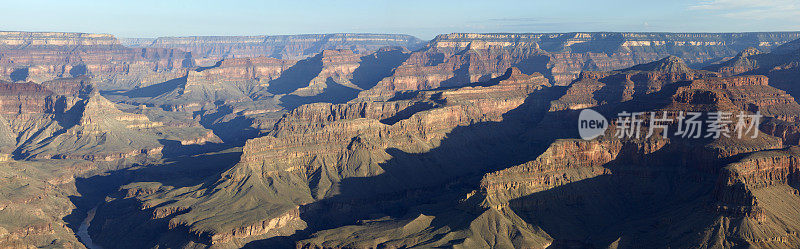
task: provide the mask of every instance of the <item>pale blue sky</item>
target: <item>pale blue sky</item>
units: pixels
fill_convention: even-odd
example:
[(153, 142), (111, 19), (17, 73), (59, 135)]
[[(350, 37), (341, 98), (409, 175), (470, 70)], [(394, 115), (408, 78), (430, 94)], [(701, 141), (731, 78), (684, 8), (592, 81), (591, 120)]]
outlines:
[(783, 31), (800, 30), (800, 0), (607, 0), (540, 0), (523, 1), (507, 0), (485, 1), (461, 0), (408, 0), (404, 1), (362, 0), (320, 1), (313, 0), (277, 1), (234, 0), (228, 1), (142, 0), (138, 1), (90, 0), (61, 1), (53, 0), (0, 0), (0, 30), (27, 31), (59, 31), (101, 33), (109, 33), (122, 37), (146, 37), (200, 35), (237, 35), (323, 33), (351, 32), (360, 33), (403, 33), (429, 39), (437, 34), (457, 32), (564, 32), (587, 31), (636, 31), (703, 32)]

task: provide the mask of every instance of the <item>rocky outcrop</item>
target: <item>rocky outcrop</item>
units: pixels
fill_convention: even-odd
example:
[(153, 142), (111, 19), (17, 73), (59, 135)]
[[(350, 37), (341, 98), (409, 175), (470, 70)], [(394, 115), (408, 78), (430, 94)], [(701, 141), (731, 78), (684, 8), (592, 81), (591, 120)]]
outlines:
[[(107, 219), (95, 233), (100, 238), (123, 231), (132, 233), (119, 241), (131, 241), (148, 229), (161, 229), (163, 235), (151, 236), (159, 244), (175, 243), (217, 247), (241, 245), (270, 247), (283, 240), (300, 248), (386, 247), (553, 248), (753, 247), (791, 247), (797, 244), (792, 220), (796, 211), (784, 204), (798, 202), (792, 160), (770, 159), (734, 171), (731, 162), (748, 160), (753, 155), (782, 149), (794, 135), (779, 136), (784, 126), (755, 133), (759, 136), (685, 139), (670, 134), (643, 138), (614, 138), (617, 125), (612, 122), (601, 139), (577, 140), (574, 128), (580, 109), (591, 107), (610, 119), (620, 112), (688, 112), (760, 113), (773, 124), (792, 124), (800, 114), (800, 106), (788, 94), (771, 86), (769, 77), (748, 75), (721, 78), (721, 73), (690, 69), (682, 58), (671, 56), (614, 71), (581, 73), (579, 80), (566, 87), (553, 87), (548, 73), (526, 73), (527, 68), (507, 66), (521, 49), (508, 51), (504, 42), (471, 42), (449, 62), (432, 57), (432, 51), (412, 53), (394, 73), (369, 89), (353, 82), (365, 59), (347, 51), (330, 51), (299, 61), (268, 83), (265, 96), (299, 96), (337, 85), (366, 90), (358, 98), (341, 103), (313, 103), (300, 105), (281, 116), (266, 135), (246, 141), (239, 163), (209, 180), (194, 184), (139, 182), (123, 187), (119, 198), (109, 198), (100, 219)], [(452, 81), (418, 81), (413, 77), (398, 80), (402, 70), (423, 72), (436, 79), (438, 70), (460, 75)], [(279, 79), (299, 65), (316, 72), (280, 89)], [(547, 56), (558, 53), (555, 48), (529, 42), (524, 49)], [(131, 212), (110, 211), (126, 203), (137, 208)], [(509, 59), (496, 65), (480, 61), (484, 57)], [(646, 134), (650, 124), (647, 116), (640, 131)], [(383, 93), (386, 82), (398, 83)], [(673, 133), (677, 122), (665, 123)], [(131, 217), (148, 217), (141, 224)], [(244, 108), (229, 113), (256, 111)], [(472, 70), (490, 73), (471, 75)], [(453, 43), (440, 49), (461, 46)], [(114, 248), (110, 239), (103, 244)], [(418, 62), (428, 66), (408, 66)], [(576, 42), (568, 47), (578, 49)]]
[(754, 47), (750, 47), (738, 54), (732, 59), (716, 65), (713, 65), (707, 68), (708, 70), (720, 72), (722, 74), (728, 76), (736, 75), (751, 71), (759, 68), (758, 60), (751, 60), (750, 58), (764, 53)]
[[(623, 147), (622, 141), (588, 141), (560, 140), (555, 142), (540, 156), (535, 160), (504, 170), (486, 174), (481, 181), (481, 191), (486, 195), (488, 199), (498, 210), (508, 205), (508, 201), (553, 188), (573, 182), (579, 181), (605, 174), (611, 174), (610, 170), (603, 166), (616, 159)], [(661, 147), (651, 147), (653, 151)]]
[(318, 102), (333, 103), (344, 103), (354, 98), (361, 89), (372, 87), (381, 79), (389, 75), (395, 67), (407, 58), (409, 52), (403, 48), (387, 47), (367, 55), (358, 55), (349, 50), (326, 50), (312, 57), (297, 61), (275, 59), (266, 57), (252, 58), (236, 58), (226, 59), (212, 66), (199, 68), (189, 72), (186, 76), (150, 86), (123, 92), (112, 93), (105, 95), (113, 101), (134, 105), (151, 106), (174, 112), (194, 112), (204, 126), (211, 128), (225, 140), (238, 143), (269, 131), (284, 112), (305, 104)]

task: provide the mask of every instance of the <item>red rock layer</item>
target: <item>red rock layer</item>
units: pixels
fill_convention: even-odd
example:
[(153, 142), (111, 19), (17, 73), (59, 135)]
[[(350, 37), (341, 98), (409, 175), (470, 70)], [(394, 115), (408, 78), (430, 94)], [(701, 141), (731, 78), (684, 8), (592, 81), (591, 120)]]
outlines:
[(6, 32), (1, 32), (0, 37), (0, 78), (7, 80), (16, 80), (42, 82), (57, 78), (84, 75), (92, 75), (100, 88), (130, 88), (152, 84), (178, 77), (181, 73), (185, 73), (185, 68), (193, 66), (191, 54), (175, 50), (150, 48), (134, 49), (123, 47), (112, 35), (69, 33)]

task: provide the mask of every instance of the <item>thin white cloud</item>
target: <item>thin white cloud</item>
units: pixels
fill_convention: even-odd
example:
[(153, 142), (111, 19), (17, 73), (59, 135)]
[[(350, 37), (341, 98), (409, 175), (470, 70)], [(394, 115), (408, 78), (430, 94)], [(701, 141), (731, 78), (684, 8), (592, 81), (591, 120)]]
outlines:
[(689, 7), (690, 9), (697, 10), (736, 10), (759, 9), (786, 10), (797, 10), (800, 6), (800, 0), (701, 0)]
[(689, 10), (708, 12), (715, 15), (727, 18), (757, 20), (774, 20), (781, 19), (789, 21), (800, 20), (800, 0), (700, 0), (688, 7)]

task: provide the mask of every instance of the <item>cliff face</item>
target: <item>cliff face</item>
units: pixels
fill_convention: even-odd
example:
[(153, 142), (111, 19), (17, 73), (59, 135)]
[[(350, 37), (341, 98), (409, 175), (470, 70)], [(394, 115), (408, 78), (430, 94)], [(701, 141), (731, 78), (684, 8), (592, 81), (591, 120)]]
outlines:
[(639, 64), (652, 62), (668, 56), (677, 56), (691, 64), (699, 63), (733, 56), (748, 47), (757, 47), (767, 50), (800, 37), (799, 33), (698, 34), (663, 33), (569, 33), (565, 34), (455, 34), (441, 35), (433, 40), (423, 49), (413, 54), (410, 59), (399, 68), (393, 76), (382, 81), (375, 90), (362, 95), (366, 97), (374, 97), (393, 91), (426, 89), (478, 81), (501, 73), (507, 68), (513, 66), (520, 68), (526, 73), (538, 72), (555, 81), (556, 85), (566, 85), (576, 78), (581, 71), (606, 71), (626, 68)]
[(727, 229), (726, 233), (756, 247), (779, 247), (796, 244), (800, 240), (797, 236), (797, 232), (800, 227), (794, 221), (799, 213), (792, 203), (796, 203), (800, 198), (798, 194), (798, 185), (800, 178), (798, 163), (798, 152), (800, 148), (791, 147), (781, 150), (757, 152), (751, 154), (737, 162), (729, 164), (722, 170), (714, 191), (714, 195), (718, 210), (741, 224), (739, 229)]
[(210, 36), (188, 37), (161, 37), (154, 40), (148, 47), (161, 48), (172, 48), (190, 52), (198, 59), (210, 62), (228, 58), (255, 57), (270, 57), (280, 59), (304, 59), (326, 50), (348, 49), (358, 54), (367, 54), (387, 46), (401, 46), (413, 49), (418, 48), (423, 41), (415, 37), (407, 35), (383, 34), (310, 34), (308, 35), (261, 36)]
[[(775, 166), (747, 167), (736, 166), (752, 160), (748, 159), (721, 169), (729, 160), (749, 154), (770, 153), (757, 151), (783, 148), (783, 141), (762, 133), (756, 138), (724, 138), (695, 141), (676, 138), (664, 139), (658, 134), (648, 139), (618, 139), (613, 137), (617, 124), (612, 124), (602, 138), (589, 141), (564, 139), (555, 141), (534, 160), (484, 175), (478, 195), (484, 195), (484, 207), (513, 213), (510, 217), (518, 216), (528, 224), (544, 230), (553, 245), (576, 245), (601, 247), (612, 245), (628, 248), (652, 247), (666, 244), (677, 247), (717, 246), (727, 248), (743, 245), (762, 247), (790, 247), (798, 242), (794, 228), (787, 228), (784, 223), (794, 219), (784, 207), (776, 206), (780, 201), (793, 201), (798, 197), (791, 191), (786, 191), (793, 165), (771, 157), (761, 160), (763, 164)], [(610, 114), (633, 110), (677, 113), (681, 111), (723, 111), (735, 113), (758, 110), (768, 118), (780, 118), (786, 113), (796, 118), (800, 107), (790, 96), (768, 85), (767, 78), (762, 76), (723, 78), (705, 78), (666, 87), (649, 95), (636, 95), (631, 99), (620, 102), (609, 101), (594, 108), (599, 111)], [(743, 181), (753, 185), (775, 185), (778, 190), (762, 193), (772, 199), (768, 216), (754, 206), (758, 203), (752, 191), (741, 187)], [(637, 216), (631, 227), (648, 226), (648, 231), (630, 231), (618, 221)], [(675, 200), (694, 199), (696, 204), (675, 204)], [(594, 232), (586, 227), (606, 227), (610, 232)], [(555, 120), (560, 110), (544, 120)], [(584, 242), (585, 235), (593, 237), (591, 242)], [(669, 125), (670, 132), (675, 132), (675, 123)], [(665, 234), (674, 239), (662, 240)], [(647, 117), (642, 126), (648, 126)], [(669, 222), (679, 218), (681, 222)]]
[(15, 32), (0, 32), (0, 79), (15, 81), (27, 81), (42, 82), (63, 77), (75, 77), (83, 75), (92, 76), (98, 87), (104, 89), (127, 89), (165, 81), (177, 77), (194, 64), (189, 53), (168, 49), (157, 49), (149, 48), (133, 49), (122, 46), (117, 39), (110, 35), (100, 34), (65, 33)]

